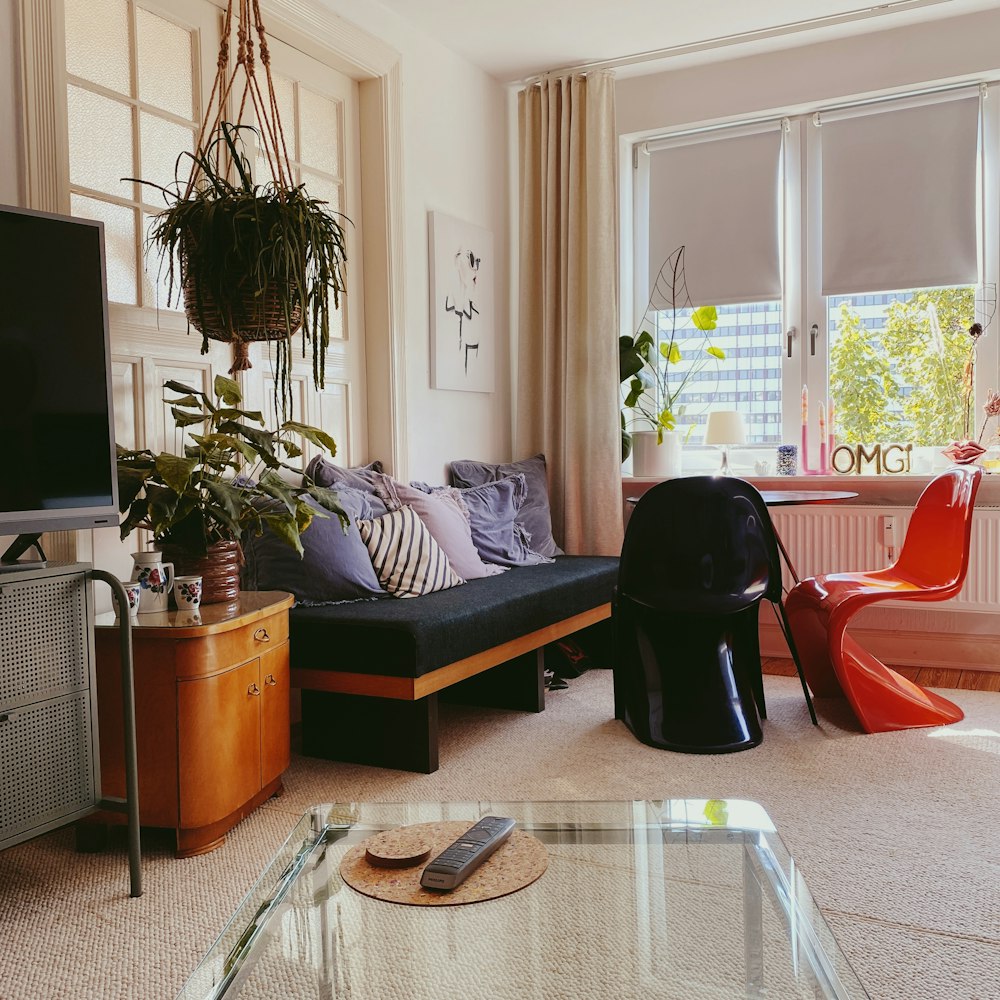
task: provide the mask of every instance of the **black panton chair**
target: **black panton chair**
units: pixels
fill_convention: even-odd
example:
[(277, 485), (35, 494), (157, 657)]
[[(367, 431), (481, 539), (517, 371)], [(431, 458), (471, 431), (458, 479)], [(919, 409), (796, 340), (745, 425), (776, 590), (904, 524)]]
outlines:
[(705, 476), (668, 480), (650, 489), (641, 497), (630, 517), (622, 551), (613, 613), (615, 640), (615, 713), (642, 742), (661, 748), (694, 753), (722, 753), (752, 748), (762, 741), (761, 717), (765, 717), (758, 634), (758, 608), (765, 599), (780, 605), (781, 577), (778, 548), (767, 508), (757, 489), (741, 479)]

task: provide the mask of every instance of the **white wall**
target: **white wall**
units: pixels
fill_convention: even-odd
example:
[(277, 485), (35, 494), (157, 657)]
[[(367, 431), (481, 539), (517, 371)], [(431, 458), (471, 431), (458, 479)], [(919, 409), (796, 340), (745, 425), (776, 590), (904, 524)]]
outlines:
[[(496, 461), (511, 459), (509, 340), (505, 90), (499, 83), (391, 11), (370, 0), (322, 0), (329, 9), (395, 48), (400, 53), (403, 94), (403, 154), (405, 213), (406, 414), (409, 456), (407, 476), (443, 483), (448, 461), (465, 457)], [(495, 357), (497, 366), (494, 392), (490, 394), (430, 389), (430, 323), (427, 212), (438, 210), (493, 232), (498, 278), (494, 292)]]
[(618, 131), (623, 135), (695, 122), (742, 117), (778, 110), (796, 111), (820, 103), (850, 99), (855, 96), (899, 90), (994, 73), (1000, 69), (1000, 8), (989, 11), (866, 34), (687, 68), (619, 79), (616, 89)]

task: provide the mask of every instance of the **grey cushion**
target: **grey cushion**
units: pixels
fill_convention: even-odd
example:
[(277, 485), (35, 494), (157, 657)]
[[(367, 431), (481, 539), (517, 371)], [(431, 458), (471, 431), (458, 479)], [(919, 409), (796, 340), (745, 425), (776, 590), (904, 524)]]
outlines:
[(383, 472), (382, 462), (376, 460), (366, 465), (347, 468), (335, 464), (317, 454), (309, 463), (304, 471), (305, 475), (318, 485), (336, 489), (341, 486), (348, 487), (370, 494), (373, 500), (373, 514), (368, 516), (380, 516), (388, 511), (385, 505), (376, 495), (374, 477)]
[[(302, 558), (267, 527), (261, 536), (245, 536), (243, 543), (246, 559), (243, 582), (245, 588), (251, 590), (284, 590), (292, 593), (300, 605), (321, 605), (370, 598), (384, 594), (373, 568), (369, 554), (356, 525), (356, 518), (373, 518), (372, 495), (340, 485), (337, 489), (339, 501), (352, 520), (346, 534), (339, 518), (331, 514), (327, 518), (315, 517), (301, 537), (304, 550)], [(310, 497), (304, 501), (317, 510), (322, 510)]]
[(459, 494), (469, 513), (473, 543), (483, 561), (503, 566), (527, 566), (552, 561), (531, 549), (524, 531), (515, 519), (525, 500), (526, 488), (524, 475), (516, 475), (473, 487), (459, 489)]
[(492, 464), (469, 460), (455, 461), (450, 465), (452, 484), (459, 487), (472, 487), (499, 480), (507, 476), (524, 474), (527, 490), (523, 504), (518, 512), (516, 521), (526, 531), (531, 549), (547, 557), (563, 554), (553, 537), (545, 457), (541, 453), (530, 458), (511, 463)]

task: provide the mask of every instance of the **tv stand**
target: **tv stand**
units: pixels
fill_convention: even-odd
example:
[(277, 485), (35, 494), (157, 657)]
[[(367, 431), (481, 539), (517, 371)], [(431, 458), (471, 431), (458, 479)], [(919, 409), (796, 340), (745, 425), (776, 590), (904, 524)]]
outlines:
[[(17, 569), (46, 567), (47, 563), (47, 558), (40, 544), (41, 533), (20, 533), (0, 557), (0, 572)], [(33, 547), (37, 551), (39, 559), (21, 561), (20, 557)]]
[(1, 850), (93, 813), (97, 808), (127, 813), (129, 824), (129, 864), (131, 896), (142, 895), (131, 629), (129, 618), (117, 622), (121, 669), (119, 677), (125, 716), (123, 747), (125, 778), (123, 799), (102, 796), (98, 726), (98, 700), (91, 579), (107, 583), (117, 596), (120, 607), (128, 607), (123, 585), (111, 575), (81, 562), (43, 566), (28, 563), (0, 577), (0, 841)]

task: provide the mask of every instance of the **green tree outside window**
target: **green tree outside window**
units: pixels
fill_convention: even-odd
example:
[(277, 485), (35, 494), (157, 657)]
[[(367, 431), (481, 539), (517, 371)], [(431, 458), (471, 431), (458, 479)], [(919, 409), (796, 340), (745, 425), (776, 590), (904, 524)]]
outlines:
[[(893, 301), (888, 307), (883, 330), (867, 330), (859, 313), (846, 301), (840, 303), (836, 337), (830, 349), (830, 390), (836, 409), (836, 433), (838, 444), (865, 444), (905, 441), (918, 446), (939, 446), (962, 438), (965, 419), (962, 388), (963, 373), (970, 354), (969, 328), (974, 318), (974, 287), (919, 290), (908, 299)], [(937, 330), (931, 316), (936, 310)]]

